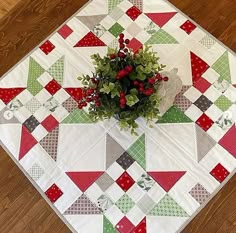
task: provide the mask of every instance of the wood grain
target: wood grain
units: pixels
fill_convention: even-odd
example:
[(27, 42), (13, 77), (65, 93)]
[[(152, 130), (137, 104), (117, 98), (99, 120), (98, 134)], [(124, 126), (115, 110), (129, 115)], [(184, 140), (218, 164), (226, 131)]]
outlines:
[[(2, 0), (0, 3), (0, 76), (2, 75), (50, 34), (69, 17), (77, 11), (88, 0)], [(0, 233), (65, 233), (70, 232), (69, 230), (30, 183), (6, 153), (0, 147)], [(170, 0), (173, 4), (232, 49), (236, 52), (236, 0), (224, 0), (220, 1), (210, 0), (200, 0), (196, 1), (192, 0)], [(236, 233), (236, 174), (230, 181), (202, 211), (197, 216), (182, 233)]]

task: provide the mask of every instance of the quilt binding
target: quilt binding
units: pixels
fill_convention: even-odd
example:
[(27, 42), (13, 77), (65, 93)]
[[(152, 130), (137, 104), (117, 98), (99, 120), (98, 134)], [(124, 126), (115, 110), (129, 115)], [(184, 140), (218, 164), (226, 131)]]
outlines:
[[(31, 183), (34, 187), (41, 195), (48, 204), (58, 216), (70, 230), (74, 233), (78, 233), (74, 228), (52, 203), (50, 201), (46, 196), (45, 194), (36, 183), (25, 170), (22, 166), (13, 155), (0, 140), (0, 145), (4, 150), (11, 158), (17, 166), (23, 173)], [(236, 169), (234, 169), (231, 173), (220, 185), (211, 195), (205, 203), (201, 205), (198, 209), (181, 227), (176, 233), (181, 233), (184, 229), (201, 211), (216, 195), (229, 181), (236, 173)], [(94, 0), (90, 0), (86, 3), (77, 11), (65, 21), (57, 28), (47, 37), (42, 41), (33, 49), (21, 59), (1, 77), (0, 76), (0, 80), (2, 79), (13, 70), (24, 60), (33, 53), (37, 49), (39, 45), (45, 42), (60, 29), (62, 25), (63, 25), (69, 21), (74, 17), (88, 5)], [(190, 21), (194, 21), (195, 25), (203, 31), (209, 36), (222, 46), (227, 50), (233, 55), (236, 56), (236, 53), (222, 42), (193, 20), (174, 5), (167, 0), (162, 0), (164, 1), (171, 6), (179, 13), (180, 13), (184, 16)]]

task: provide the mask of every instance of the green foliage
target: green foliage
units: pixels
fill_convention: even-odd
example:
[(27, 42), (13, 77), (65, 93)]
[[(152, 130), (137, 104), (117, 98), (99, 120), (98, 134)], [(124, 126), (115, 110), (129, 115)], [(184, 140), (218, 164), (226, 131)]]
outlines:
[[(136, 129), (139, 127), (135, 120), (139, 117), (142, 117), (146, 119), (148, 124), (151, 125), (151, 122), (159, 117), (159, 101), (157, 94), (159, 84), (158, 82), (152, 85), (147, 80), (157, 75), (165, 66), (158, 64), (158, 54), (150, 50), (151, 46), (146, 46), (137, 53), (135, 54), (131, 51), (127, 52), (125, 58), (120, 58), (118, 55), (119, 51), (113, 49), (109, 49), (108, 56), (102, 57), (98, 54), (92, 55), (93, 63), (95, 66), (95, 72), (92, 78), (96, 80), (95, 84), (88, 75), (79, 78), (84, 86), (85, 89), (92, 88), (98, 93), (101, 105), (97, 106), (95, 102), (91, 102), (89, 106), (89, 113), (93, 120), (104, 120), (113, 117), (119, 120), (121, 129), (130, 129), (132, 134), (136, 134)], [(156, 91), (153, 94), (147, 95), (140, 91), (138, 87), (133, 84), (135, 80), (142, 83), (145, 89), (152, 88)], [(119, 71), (124, 70), (127, 66), (131, 66), (132, 70), (121, 79), (117, 79), (117, 75)], [(120, 96), (121, 90), (125, 95), (125, 99), (126, 103), (124, 107), (120, 107)], [(115, 56), (111, 59), (109, 54), (115, 54)]]

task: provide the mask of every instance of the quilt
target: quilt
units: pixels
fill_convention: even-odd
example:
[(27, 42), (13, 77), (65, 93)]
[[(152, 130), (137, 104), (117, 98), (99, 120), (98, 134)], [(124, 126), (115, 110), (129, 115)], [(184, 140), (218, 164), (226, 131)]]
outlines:
[[(235, 172), (236, 164), (236, 57), (233, 53), (205, 31), (180, 12), (168, 2), (163, 0), (92, 0), (84, 8), (79, 11), (0, 80), (0, 140), (2, 145), (17, 164), (73, 232), (86, 233), (179, 233), (199, 211)], [(117, 38), (121, 32), (130, 40), (129, 47), (136, 51), (144, 45), (151, 45), (160, 57), (160, 63), (167, 65), (167, 70), (177, 68), (183, 83), (183, 88), (176, 98), (174, 105), (150, 129), (142, 118), (138, 119), (138, 136), (133, 136), (127, 131), (121, 131), (116, 119), (93, 123), (86, 110), (78, 110), (77, 88), (82, 85), (77, 78), (83, 74), (91, 75), (94, 69), (90, 56), (95, 53), (105, 55), (109, 49), (118, 46)]]

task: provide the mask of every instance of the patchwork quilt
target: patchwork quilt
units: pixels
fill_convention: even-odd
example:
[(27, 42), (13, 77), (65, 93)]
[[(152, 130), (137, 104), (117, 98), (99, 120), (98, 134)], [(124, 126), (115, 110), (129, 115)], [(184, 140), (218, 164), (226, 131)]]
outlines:
[[(88, 4), (0, 80), (0, 141), (15, 161), (31, 180), (73, 232), (86, 233), (172, 233), (180, 231), (188, 222), (234, 173), (236, 166), (236, 88), (236, 59), (235, 55), (167, 2), (162, 0), (93, 0)], [(120, 33), (124, 33), (126, 38), (130, 39), (129, 47), (136, 51), (147, 43), (160, 55), (160, 62), (167, 65), (167, 70), (178, 67), (178, 73), (183, 82), (183, 88), (176, 98), (175, 103), (153, 127), (149, 128), (143, 119), (138, 119), (138, 136), (131, 136), (129, 132), (121, 131), (116, 119), (93, 124), (86, 110), (78, 110), (77, 88), (82, 85), (77, 78), (83, 74), (90, 74), (95, 70), (90, 57), (94, 53), (105, 55), (109, 47), (114, 48), (118, 46), (117, 39)]]

